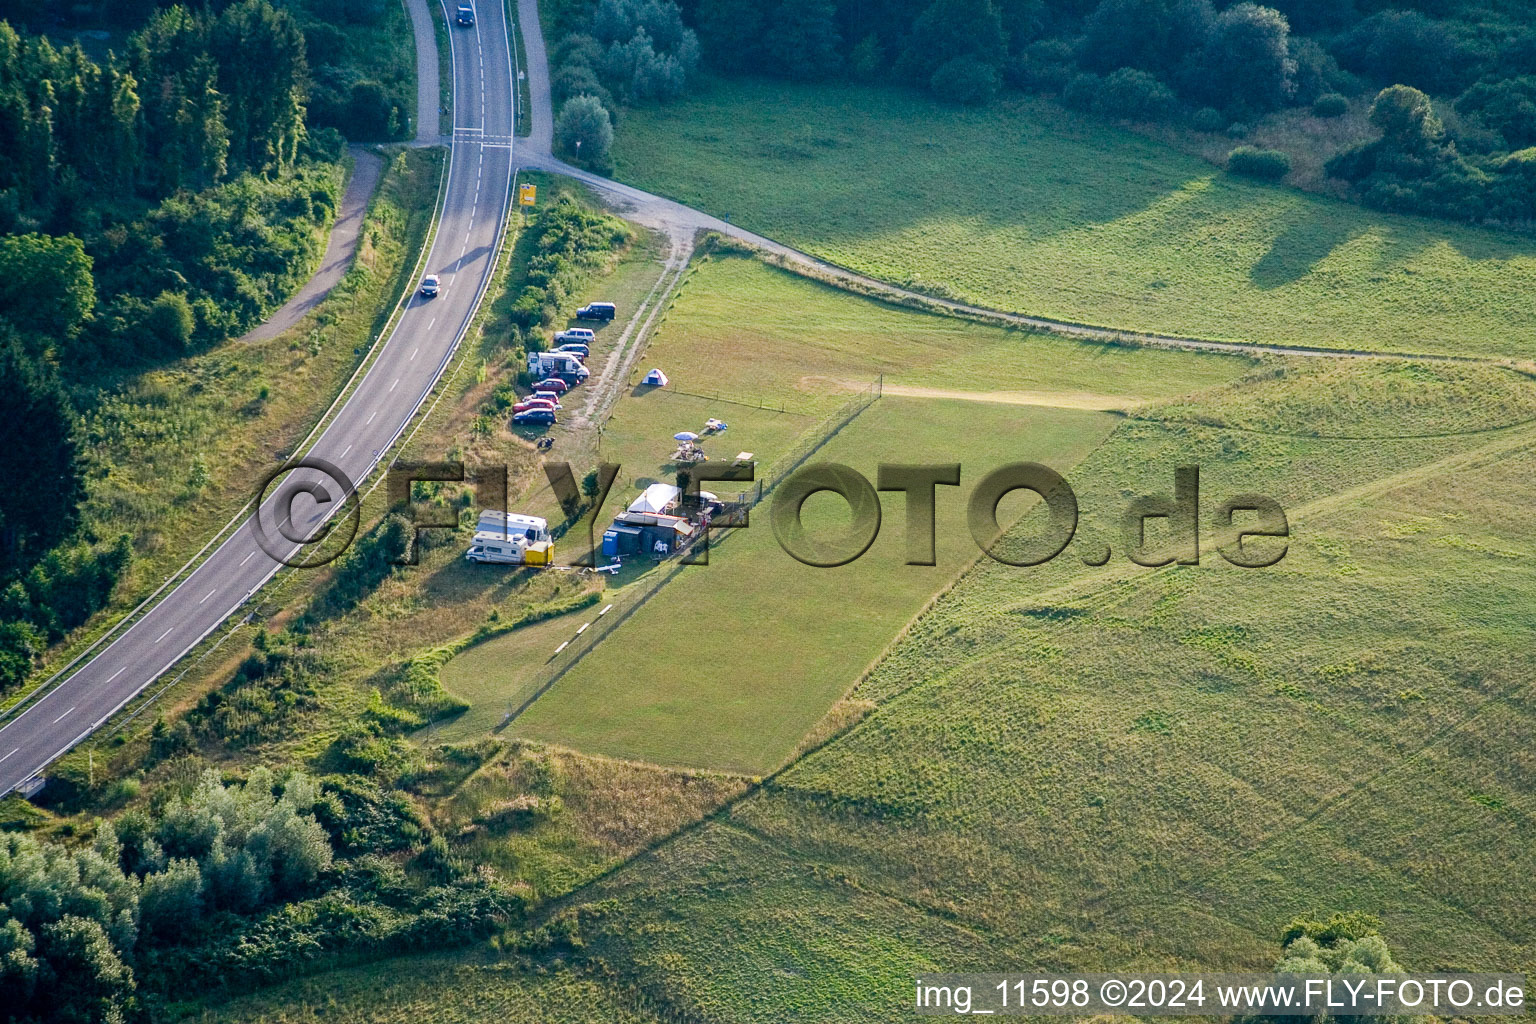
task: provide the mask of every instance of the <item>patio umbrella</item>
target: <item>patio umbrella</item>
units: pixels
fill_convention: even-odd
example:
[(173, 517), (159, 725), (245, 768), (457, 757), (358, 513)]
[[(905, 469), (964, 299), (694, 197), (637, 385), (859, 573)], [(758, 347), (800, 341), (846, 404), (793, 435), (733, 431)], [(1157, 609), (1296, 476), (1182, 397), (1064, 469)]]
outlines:
[(674, 435), (674, 439), (680, 441), (696, 441), (700, 437), (697, 433), (689, 431), (683, 431)]

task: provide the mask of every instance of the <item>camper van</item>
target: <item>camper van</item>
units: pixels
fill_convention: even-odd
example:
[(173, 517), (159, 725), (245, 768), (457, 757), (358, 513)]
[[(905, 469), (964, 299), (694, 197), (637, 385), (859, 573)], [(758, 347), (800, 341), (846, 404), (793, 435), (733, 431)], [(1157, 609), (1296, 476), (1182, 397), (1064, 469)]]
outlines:
[(584, 380), (590, 373), (576, 354), (565, 352), (534, 352), (528, 356), (528, 365), (530, 372), (537, 376), (559, 376), (566, 379)]
[(476, 532), (469, 548), (465, 552), (465, 559), (473, 564), (495, 564), (545, 566), (552, 564), (554, 552), (553, 543), (548, 539), (530, 542), (520, 535), (509, 540), (499, 531)]
[(503, 564), (522, 565), (528, 544), (524, 538), (518, 537), (509, 540), (499, 532), (478, 532), (474, 535), (471, 546), (465, 552), (465, 559), (472, 564)]
[(551, 539), (548, 529), (547, 520), (541, 517), (530, 516), (496, 510), (483, 510), (480, 515), (476, 527), (476, 536), (493, 533), (502, 540), (519, 538), (528, 543), (547, 541)]

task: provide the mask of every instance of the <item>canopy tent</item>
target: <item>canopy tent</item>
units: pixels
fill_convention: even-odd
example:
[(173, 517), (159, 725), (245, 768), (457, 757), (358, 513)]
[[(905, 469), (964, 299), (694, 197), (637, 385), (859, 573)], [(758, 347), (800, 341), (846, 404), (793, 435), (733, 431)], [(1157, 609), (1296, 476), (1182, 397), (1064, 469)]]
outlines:
[(660, 387), (668, 385), (668, 377), (658, 368), (652, 368), (645, 376), (642, 381), (643, 385)]
[(680, 487), (662, 483), (649, 485), (628, 507), (628, 511), (647, 514), (661, 514), (676, 503), (682, 493)]

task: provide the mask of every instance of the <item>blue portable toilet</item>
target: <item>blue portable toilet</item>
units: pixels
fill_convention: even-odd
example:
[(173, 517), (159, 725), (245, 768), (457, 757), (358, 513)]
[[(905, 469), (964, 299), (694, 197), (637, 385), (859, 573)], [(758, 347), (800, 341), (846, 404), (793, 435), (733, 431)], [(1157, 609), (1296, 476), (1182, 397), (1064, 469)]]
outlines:
[(603, 535), (601, 549), (602, 555), (607, 558), (613, 558), (617, 557), (619, 553), (618, 544), (618, 535), (616, 531), (612, 530), (607, 530)]

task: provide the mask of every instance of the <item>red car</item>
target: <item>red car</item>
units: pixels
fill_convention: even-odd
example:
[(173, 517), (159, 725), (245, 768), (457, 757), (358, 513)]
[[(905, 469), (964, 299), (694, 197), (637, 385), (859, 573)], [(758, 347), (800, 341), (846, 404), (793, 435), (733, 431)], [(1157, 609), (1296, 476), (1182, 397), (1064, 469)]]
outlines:
[(533, 391), (551, 391), (557, 394), (562, 394), (569, 389), (571, 385), (561, 378), (550, 378), (538, 382), (533, 385)]
[(555, 404), (544, 399), (530, 398), (515, 404), (513, 407), (513, 413), (520, 413), (536, 409), (540, 409), (555, 412)]

